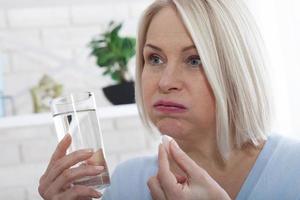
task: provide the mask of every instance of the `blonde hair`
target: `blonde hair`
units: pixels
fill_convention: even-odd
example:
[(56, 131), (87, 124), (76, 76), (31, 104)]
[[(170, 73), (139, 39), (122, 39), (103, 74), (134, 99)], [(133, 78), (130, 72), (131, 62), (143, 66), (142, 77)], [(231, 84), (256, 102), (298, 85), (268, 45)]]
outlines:
[[(215, 98), (216, 106), (216, 122), (217, 142), (219, 150), (224, 159), (227, 157), (233, 145), (241, 148), (244, 143), (249, 142), (256, 146), (265, 140), (270, 127), (271, 106), (268, 81), (268, 74), (266, 68), (264, 50), (261, 39), (251, 15), (244, 4), (239, 0), (157, 0), (146, 9), (141, 19), (139, 26), (137, 42), (136, 71), (136, 100), (141, 118), (148, 128), (152, 126), (146, 112), (142, 97), (141, 82), (141, 75), (144, 64), (143, 50), (146, 39), (147, 30), (154, 15), (167, 6), (173, 6), (178, 13), (190, 34), (197, 49), (202, 62), (205, 74), (212, 89)], [(230, 143), (233, 136), (234, 144)]]

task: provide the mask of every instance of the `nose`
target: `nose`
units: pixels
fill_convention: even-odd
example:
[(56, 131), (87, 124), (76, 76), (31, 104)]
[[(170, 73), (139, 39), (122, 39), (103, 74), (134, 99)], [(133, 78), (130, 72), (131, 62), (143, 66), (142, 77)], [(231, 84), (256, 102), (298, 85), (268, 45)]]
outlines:
[(174, 65), (168, 66), (166, 66), (162, 72), (159, 82), (159, 88), (162, 93), (167, 93), (174, 92), (182, 90), (183, 82), (182, 77), (182, 73), (180, 69)]

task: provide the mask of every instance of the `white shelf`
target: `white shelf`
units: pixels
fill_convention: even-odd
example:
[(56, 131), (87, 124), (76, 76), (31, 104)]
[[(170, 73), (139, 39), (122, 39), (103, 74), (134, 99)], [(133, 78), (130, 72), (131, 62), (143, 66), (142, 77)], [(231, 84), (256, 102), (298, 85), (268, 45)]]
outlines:
[[(32, 126), (49, 124), (53, 123), (52, 118), (50, 113), (41, 113), (39, 114), (32, 114), (15, 116), (0, 118), (0, 129), (7, 128), (23, 127), (28, 126)], [(137, 116), (138, 112), (136, 104), (129, 104), (127, 105), (122, 105), (103, 107), (99, 107), (98, 110), (98, 115), (100, 119), (118, 118), (120, 117)]]

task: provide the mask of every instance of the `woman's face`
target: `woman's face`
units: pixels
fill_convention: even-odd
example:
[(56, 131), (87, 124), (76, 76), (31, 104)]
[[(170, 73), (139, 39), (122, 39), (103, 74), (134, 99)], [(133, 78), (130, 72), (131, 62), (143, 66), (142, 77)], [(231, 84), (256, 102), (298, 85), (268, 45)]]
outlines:
[(185, 28), (179, 17), (171, 7), (167, 7), (158, 12), (151, 21), (146, 37), (146, 41), (143, 51), (143, 56), (145, 62), (142, 73), (142, 86), (143, 100), (145, 103), (146, 110), (151, 120), (161, 133), (180, 139), (181, 138), (191, 137), (201, 133), (209, 132), (215, 129), (215, 103), (213, 95), (203, 70), (200, 58), (189, 34)]

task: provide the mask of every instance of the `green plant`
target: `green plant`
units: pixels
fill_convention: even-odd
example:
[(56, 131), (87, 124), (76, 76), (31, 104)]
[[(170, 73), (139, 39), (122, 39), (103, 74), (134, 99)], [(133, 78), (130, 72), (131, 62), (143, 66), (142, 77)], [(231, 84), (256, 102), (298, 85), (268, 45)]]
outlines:
[(96, 57), (96, 61), (98, 66), (105, 69), (102, 75), (108, 75), (114, 80), (118, 83), (126, 82), (129, 81), (126, 75), (128, 72), (128, 62), (135, 54), (135, 45), (136, 41), (135, 38), (129, 37), (120, 37), (119, 32), (122, 27), (122, 23), (117, 24), (114, 22), (110, 22), (107, 30), (103, 33), (94, 38), (89, 44), (89, 46), (91, 49), (91, 55)]

